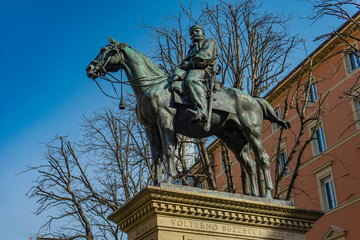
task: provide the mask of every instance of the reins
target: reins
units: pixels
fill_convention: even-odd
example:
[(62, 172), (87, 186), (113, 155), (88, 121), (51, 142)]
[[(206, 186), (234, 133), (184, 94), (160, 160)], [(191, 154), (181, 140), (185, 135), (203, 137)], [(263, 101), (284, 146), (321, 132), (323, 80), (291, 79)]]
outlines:
[[(96, 60), (92, 61), (98, 65), (101, 65), (102, 74), (98, 77), (107, 81), (110, 82), (117, 96), (117, 97), (111, 96), (104, 91), (96, 79), (97, 78), (93, 78), (93, 79), (104, 95), (114, 99), (120, 100), (119, 109), (125, 109), (125, 104), (123, 100), (123, 84), (133, 87), (151, 87), (158, 84), (168, 80), (169, 75), (163, 75), (148, 77), (141, 77), (131, 80), (123, 81), (122, 74), (124, 64), (125, 60), (122, 52), (121, 51), (126, 47), (120, 43), (115, 46), (116, 52), (119, 56), (121, 60), (120, 59), (121, 78), (120, 80), (106, 70), (106, 67), (110, 60), (111, 56), (106, 55), (107, 59)], [(120, 98), (114, 85), (114, 83), (121, 83), (121, 93)], [(150, 82), (147, 84), (140, 84), (143, 82)], [(105, 75), (109, 75), (112, 79), (107, 76)]]
[[(106, 71), (106, 65), (108, 64), (110, 57), (109, 57), (101, 62), (98, 62), (103, 64), (102, 69), (102, 70), (104, 74), (103, 76), (98, 76), (101, 78), (112, 83), (119, 83), (135, 87), (149, 87), (160, 83), (168, 79), (168, 75), (163, 75), (152, 77), (153, 78), (147, 77), (142, 77), (134, 79), (130, 81), (123, 81), (122, 78), (122, 73), (124, 62), (124, 57), (122, 52), (121, 52), (125, 47), (124, 43), (120, 43), (115, 46), (116, 48), (116, 53), (120, 56), (121, 62), (120, 61), (121, 71), (121, 80), (118, 79), (110, 73)], [(147, 85), (137, 84), (132, 83), (132, 82), (139, 81), (153, 81), (158, 78), (163, 78), (164, 76), (164, 79), (155, 82)], [(107, 77), (106, 74), (110, 75), (115, 81), (112, 80)]]
[[(149, 87), (160, 83), (164, 81), (166, 81), (169, 76), (168, 75), (156, 76), (152, 78), (148, 77), (142, 77), (134, 79), (130, 81), (123, 81), (119, 80), (114, 76), (111, 74), (107, 72), (104, 73), (109, 75), (117, 81), (114, 81), (105, 76), (98, 76), (101, 78), (112, 83), (119, 83), (124, 84), (129, 86), (140, 87)], [(159, 78), (165, 78), (163, 79), (147, 85), (135, 84), (131, 82), (135, 81), (142, 81), (146, 82), (148, 81), (152, 81)], [(122, 72), (122, 69), (121, 70)]]

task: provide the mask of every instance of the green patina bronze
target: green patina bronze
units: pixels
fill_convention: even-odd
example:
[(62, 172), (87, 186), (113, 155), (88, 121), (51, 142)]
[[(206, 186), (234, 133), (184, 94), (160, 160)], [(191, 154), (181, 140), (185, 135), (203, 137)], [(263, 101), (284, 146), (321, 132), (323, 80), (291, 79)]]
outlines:
[[(210, 100), (199, 96), (196, 90), (190, 93), (190, 98), (196, 103), (195, 97), (202, 98), (202, 107), (197, 106), (193, 111), (187, 110), (195, 108), (192, 104), (188, 105), (180, 101), (175, 101), (174, 94), (172, 90), (173, 77), (165, 74), (156, 64), (143, 54), (133, 49), (125, 43), (120, 43), (110, 38), (110, 43), (102, 49), (98, 55), (86, 68), (88, 77), (94, 79), (108, 72), (114, 72), (124, 69), (137, 99), (136, 111), (139, 120), (144, 127), (151, 146), (155, 174), (154, 185), (157, 185), (163, 181), (162, 172), (163, 159), (167, 161), (168, 167), (166, 183), (170, 183), (176, 178), (175, 159), (176, 134), (179, 133), (192, 138), (202, 138), (215, 135), (224, 141), (229, 149), (233, 152), (239, 162), (244, 166), (250, 177), (250, 194), (258, 197), (259, 193), (256, 177), (256, 162), (260, 166), (264, 174), (266, 191), (265, 198), (271, 198), (272, 184), (269, 167), (269, 158), (263, 147), (261, 135), (264, 118), (287, 128), (290, 127), (289, 123), (278, 118), (270, 104), (263, 98), (254, 98), (238, 89), (230, 88), (224, 88), (216, 94), (216, 103), (209, 118), (211, 125), (207, 132), (204, 128), (206, 123), (202, 121), (194, 121), (194, 111), (205, 111)], [(193, 57), (187, 57), (180, 68), (188, 72), (196, 68)], [(257, 162), (252, 159), (248, 151), (249, 143), (253, 149)], [(188, 91), (189, 86), (186, 85), (186, 76), (181, 87)], [(213, 54), (208, 66), (213, 65), (216, 58)], [(211, 45), (213, 49), (217, 44), (203, 42), (204, 45)], [(194, 67), (185, 67), (186, 61)], [(196, 76), (194, 81), (198, 81), (201, 77)], [(203, 88), (198, 82), (195, 87)], [(191, 49), (188, 56), (192, 54)], [(217, 53), (217, 49), (212, 51)]]
[(192, 41), (189, 52), (178, 68), (173, 72), (173, 78), (175, 81), (179, 80), (183, 80), (187, 91), (193, 103), (194, 111), (190, 108), (187, 110), (194, 115), (194, 121), (201, 121), (206, 122), (208, 117), (207, 101), (204, 81), (206, 81), (212, 73), (218, 56), (218, 47), (216, 41), (212, 39), (205, 39), (205, 35), (204, 31), (200, 25), (194, 25), (189, 29)]

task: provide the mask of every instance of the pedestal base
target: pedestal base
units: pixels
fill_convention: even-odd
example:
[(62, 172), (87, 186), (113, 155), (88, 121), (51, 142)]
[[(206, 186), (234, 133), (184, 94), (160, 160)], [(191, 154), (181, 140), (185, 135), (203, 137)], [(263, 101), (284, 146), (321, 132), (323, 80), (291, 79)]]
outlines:
[(142, 239), (147, 240), (216, 240), (239, 239), (254, 240), (264, 239), (305, 240), (305, 234), (324, 213), (319, 211), (302, 209), (291, 206), (291, 202), (259, 198), (240, 195), (167, 184), (161, 184), (160, 187), (150, 186), (144, 189), (127, 203), (109, 216), (110, 220), (118, 224), (121, 230), (128, 234), (128, 240)]

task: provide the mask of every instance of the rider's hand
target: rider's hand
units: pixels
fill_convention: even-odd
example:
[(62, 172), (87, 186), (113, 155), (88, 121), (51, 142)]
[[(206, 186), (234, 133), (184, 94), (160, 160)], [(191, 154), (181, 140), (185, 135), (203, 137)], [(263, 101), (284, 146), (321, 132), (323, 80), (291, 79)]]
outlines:
[(174, 91), (180, 94), (181, 96), (183, 93), (181, 86), (181, 82), (177, 81), (176, 81), (172, 83), (169, 89), (170, 91)]
[(192, 63), (188, 61), (183, 61), (180, 66), (180, 68), (184, 70), (188, 70), (192, 67)]

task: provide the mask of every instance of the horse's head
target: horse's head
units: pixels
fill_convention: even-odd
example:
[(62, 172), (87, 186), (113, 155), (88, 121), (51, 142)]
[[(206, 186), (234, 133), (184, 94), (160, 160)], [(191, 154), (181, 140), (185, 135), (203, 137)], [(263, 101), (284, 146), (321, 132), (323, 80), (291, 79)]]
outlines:
[(121, 67), (123, 63), (124, 59), (122, 51), (126, 44), (117, 42), (113, 38), (109, 37), (110, 43), (101, 49), (100, 53), (96, 56), (94, 60), (90, 62), (86, 69), (88, 77), (94, 79), (100, 76), (104, 75), (108, 72), (117, 72)]

